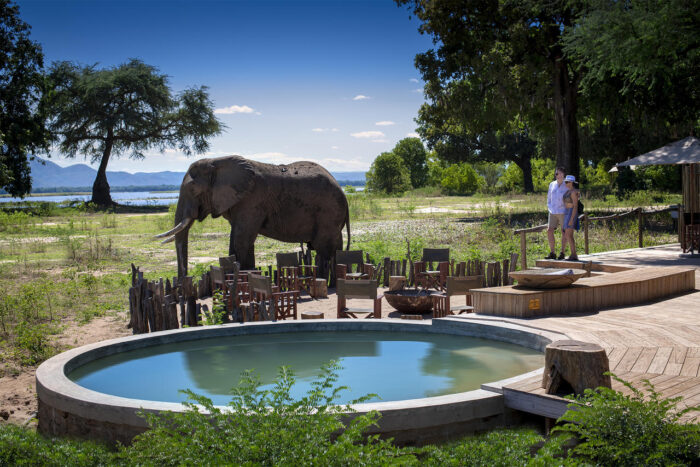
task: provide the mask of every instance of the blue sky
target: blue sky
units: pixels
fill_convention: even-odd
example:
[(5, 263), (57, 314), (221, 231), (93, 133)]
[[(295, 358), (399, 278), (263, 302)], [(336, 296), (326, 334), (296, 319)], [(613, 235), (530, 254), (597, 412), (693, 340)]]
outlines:
[[(176, 92), (192, 86), (207, 85), (220, 119), (227, 127), (221, 136), (211, 139), (210, 153), (188, 158), (176, 151), (150, 152), (144, 161), (134, 161), (125, 156), (111, 159), (108, 170), (142, 171), (185, 170), (196, 158), (238, 154), (271, 164), (310, 159), (333, 171), (366, 171), (376, 156), (407, 136), (416, 136), (414, 120), (423, 101), (422, 82), (413, 62), (416, 54), (432, 47), (431, 37), (418, 34), (419, 22), (391, 0), (239, 1), (206, 1), (18, 0), (21, 18), (33, 27), (31, 37), (42, 45), (47, 65), (58, 59), (109, 67), (137, 57), (169, 76), (172, 89)], [(54, 155), (53, 160), (63, 166), (85, 161), (82, 157), (67, 161)]]

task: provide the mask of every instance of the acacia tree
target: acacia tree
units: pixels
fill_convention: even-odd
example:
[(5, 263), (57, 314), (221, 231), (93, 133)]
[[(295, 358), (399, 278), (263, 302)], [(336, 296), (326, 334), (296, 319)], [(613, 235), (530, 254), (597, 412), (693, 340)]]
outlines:
[[(573, 24), (584, 3), (576, 1), (556, 2), (541, 0), (442, 0), (438, 2), (423, 0), (395, 0), (400, 5), (409, 5), (412, 11), (422, 22), (419, 30), (434, 37), (435, 48), (416, 56), (416, 65), (426, 82), (425, 92), (429, 102), (422, 107), (418, 122), (434, 127), (437, 132), (454, 134), (479, 150), (478, 138), (484, 132), (502, 134), (518, 134), (517, 128), (524, 125), (530, 133), (547, 132), (547, 126), (553, 127), (557, 164), (565, 167), (568, 173), (579, 174), (579, 149), (577, 110), (577, 94), (580, 74), (563, 53), (561, 37)], [(421, 134), (429, 140), (431, 135)]]
[(0, 186), (14, 196), (23, 196), (31, 190), (31, 175), (28, 159), (29, 152), (41, 148), (45, 145), (47, 137), (39, 107), (44, 82), (43, 71), (43, 56), (40, 46), (29, 39), (30, 26), (20, 19), (18, 7), (5, 0), (0, 0)]
[(127, 63), (109, 69), (98, 69), (94, 66), (81, 66), (68, 62), (59, 62), (52, 65), (49, 76), (52, 89), (45, 102), (50, 117), (49, 128), (60, 152), (69, 157), (74, 157), (79, 154), (91, 157), (91, 162), (100, 162), (92, 193), (92, 202), (100, 206), (113, 206), (105, 170), (111, 157), (126, 154), (133, 159), (144, 159), (144, 151), (153, 148), (163, 151), (168, 148), (176, 148), (188, 155), (205, 152), (209, 146), (207, 138), (221, 133), (221, 125), (215, 115), (205, 87), (187, 89), (173, 97), (166, 75), (160, 74), (157, 69), (133, 58)]

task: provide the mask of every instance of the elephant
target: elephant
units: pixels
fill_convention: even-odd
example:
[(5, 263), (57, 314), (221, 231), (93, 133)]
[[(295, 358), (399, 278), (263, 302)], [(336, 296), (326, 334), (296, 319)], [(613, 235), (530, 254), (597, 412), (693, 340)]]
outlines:
[(307, 244), (308, 248), (316, 251), (323, 265), (334, 258), (336, 250), (342, 250), (342, 227), (347, 226), (347, 249), (350, 245), (350, 229), (348, 201), (341, 187), (328, 171), (316, 163), (303, 161), (284, 165), (267, 164), (232, 155), (225, 157), (201, 159), (192, 163), (182, 181), (175, 217), (175, 228), (155, 237), (160, 238), (168, 237), (161, 243), (175, 241), (179, 277), (187, 276), (188, 244), (188, 231), (195, 220), (203, 221), (210, 214), (214, 219), (222, 215), (231, 225), (229, 255), (235, 255), (243, 270), (255, 269), (254, 244), (258, 234), (284, 242)]

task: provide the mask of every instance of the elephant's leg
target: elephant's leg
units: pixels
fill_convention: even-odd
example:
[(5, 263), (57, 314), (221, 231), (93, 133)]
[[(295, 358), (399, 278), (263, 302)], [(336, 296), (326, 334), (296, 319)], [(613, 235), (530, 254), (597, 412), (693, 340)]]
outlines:
[(342, 249), (342, 234), (331, 235), (327, 236), (318, 236), (313, 242), (319, 261), (319, 277), (328, 277), (329, 273), (331, 274), (331, 285), (335, 285), (335, 280), (333, 266), (333, 261), (336, 251)]
[(230, 236), (229, 245), (229, 255), (235, 255), (235, 241), (234, 226), (232, 222), (231, 224)]
[(240, 263), (242, 271), (243, 270), (255, 269), (255, 265), (254, 244), (258, 234), (258, 230), (249, 224), (244, 226), (237, 222), (233, 231), (231, 241), (234, 246), (233, 254), (236, 256), (236, 260)]

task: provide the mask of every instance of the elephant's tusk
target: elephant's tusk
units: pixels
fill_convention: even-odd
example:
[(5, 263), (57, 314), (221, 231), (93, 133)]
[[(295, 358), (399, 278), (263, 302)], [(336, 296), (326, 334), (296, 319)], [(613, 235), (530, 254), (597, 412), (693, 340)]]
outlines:
[(179, 224), (169, 231), (154, 236), (154, 238), (161, 238), (168, 237), (172, 235), (175, 235), (184, 229), (188, 227), (192, 220), (191, 218), (184, 218)]
[(172, 242), (176, 239), (176, 236), (174, 235), (171, 236), (162, 241), (161, 240), (161, 244), (164, 244)]

